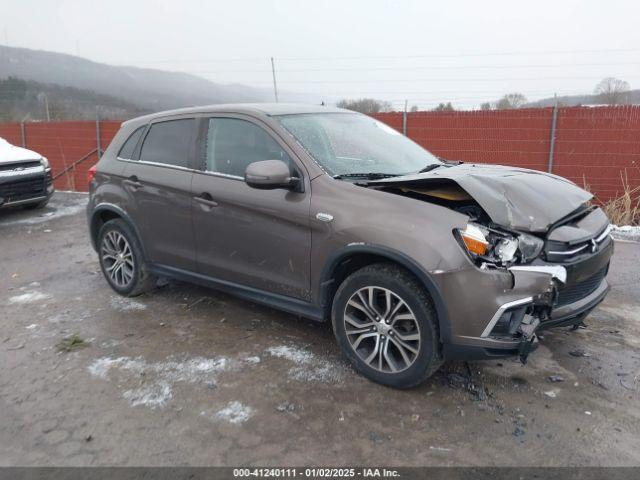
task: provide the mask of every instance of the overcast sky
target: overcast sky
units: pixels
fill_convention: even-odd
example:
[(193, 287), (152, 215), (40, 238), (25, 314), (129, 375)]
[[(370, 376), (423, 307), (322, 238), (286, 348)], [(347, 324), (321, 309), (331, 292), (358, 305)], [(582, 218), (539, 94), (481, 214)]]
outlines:
[(392, 101), (397, 108), (405, 101), (427, 107), (442, 101), (452, 101), (456, 106), (469, 108), (512, 91), (522, 92), (531, 100), (555, 94), (591, 93), (600, 78), (613, 75), (628, 81), (633, 88), (640, 86), (640, 2), (615, 0), (495, 1), (488, 0), (410, 1), (358, 0), (323, 1), (285, 0), (280, 1), (112, 0), (99, 2), (68, 0), (0, 0), (0, 43), (79, 55), (96, 61), (194, 73), (220, 83), (240, 83), (263, 87), (271, 86), (270, 57), (275, 57), (278, 83), (282, 89), (323, 95), (329, 98), (372, 96)]

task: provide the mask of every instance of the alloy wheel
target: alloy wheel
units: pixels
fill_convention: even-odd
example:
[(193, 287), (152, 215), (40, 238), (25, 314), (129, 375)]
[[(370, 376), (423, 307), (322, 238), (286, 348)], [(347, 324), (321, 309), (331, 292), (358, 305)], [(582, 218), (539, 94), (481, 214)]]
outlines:
[(105, 271), (113, 283), (118, 287), (123, 288), (130, 284), (134, 275), (134, 268), (135, 264), (131, 248), (128, 241), (121, 233), (111, 230), (104, 235), (101, 246), (101, 255)]
[(344, 324), (346, 337), (351, 347), (361, 360), (365, 362), (371, 368), (384, 373), (396, 373), (407, 369), (414, 363), (420, 351), (421, 342), (420, 327), (414, 314), (406, 302), (394, 292), (385, 288), (374, 286), (368, 286), (360, 289), (352, 295), (346, 305), (344, 313)]

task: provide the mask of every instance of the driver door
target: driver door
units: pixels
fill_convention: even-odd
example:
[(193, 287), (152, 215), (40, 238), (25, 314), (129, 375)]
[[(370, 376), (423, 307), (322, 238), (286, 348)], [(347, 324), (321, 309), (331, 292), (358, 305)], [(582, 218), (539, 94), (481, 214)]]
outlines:
[(310, 186), (306, 176), (304, 192), (300, 192), (284, 189), (260, 190), (249, 187), (244, 181), (244, 171), (251, 162), (266, 160), (282, 160), (301, 176), (304, 170), (292, 160), (293, 154), (286, 145), (270, 133), (266, 127), (247, 118), (225, 116), (204, 119), (206, 131), (205, 161), (202, 169), (194, 174), (192, 187), (193, 197), (193, 220), (196, 248), (196, 260), (199, 273), (218, 279), (275, 293), (303, 299), (309, 299), (311, 235), (309, 222)]

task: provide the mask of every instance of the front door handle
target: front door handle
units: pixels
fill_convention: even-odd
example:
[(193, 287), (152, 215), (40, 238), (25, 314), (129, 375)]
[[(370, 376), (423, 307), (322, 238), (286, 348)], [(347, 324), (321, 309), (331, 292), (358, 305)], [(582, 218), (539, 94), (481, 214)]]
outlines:
[(209, 194), (205, 192), (198, 196), (193, 197), (196, 202), (200, 204), (211, 208), (216, 207), (218, 206), (218, 202), (214, 201), (210, 194)]
[(143, 184), (139, 182), (138, 177), (134, 175), (135, 176), (132, 176), (127, 179), (123, 180), (123, 184), (130, 187), (135, 190), (141, 189), (144, 185)]

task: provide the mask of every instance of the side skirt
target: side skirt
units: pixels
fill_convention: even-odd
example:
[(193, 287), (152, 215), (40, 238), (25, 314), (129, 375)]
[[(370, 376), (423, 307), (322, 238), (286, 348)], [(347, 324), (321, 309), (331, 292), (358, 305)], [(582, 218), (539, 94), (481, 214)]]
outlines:
[(316, 305), (297, 299), (237, 284), (198, 273), (163, 265), (153, 265), (148, 269), (155, 275), (173, 278), (184, 281), (197, 284), (227, 293), (245, 299), (296, 315), (322, 322), (326, 321), (323, 309)]

